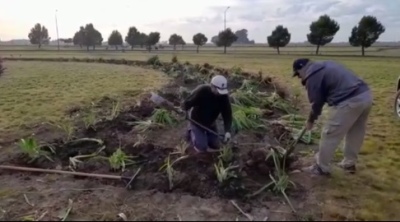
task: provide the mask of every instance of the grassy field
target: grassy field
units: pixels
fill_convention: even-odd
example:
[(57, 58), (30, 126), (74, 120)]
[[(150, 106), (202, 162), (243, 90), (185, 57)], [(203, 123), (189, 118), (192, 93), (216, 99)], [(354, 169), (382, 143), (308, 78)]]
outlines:
[[(344, 175), (336, 172), (333, 178), (320, 181), (315, 190), (323, 209), (322, 214), (323, 219), (356, 220), (392, 220), (400, 218), (399, 208), (400, 204), (400, 153), (398, 149), (400, 145), (400, 124), (393, 114), (393, 102), (400, 65), (397, 58), (382, 58), (378, 57), (370, 58), (334, 56), (333, 59), (346, 65), (352, 69), (364, 79), (371, 86), (374, 96), (374, 106), (368, 124), (368, 134), (361, 152), (359, 171), (356, 175)], [(5, 62), (9, 75), (2, 77), (0, 91), (2, 102), (0, 106), (0, 123), (4, 130), (15, 130), (20, 124), (39, 120), (46, 116), (53, 118), (61, 118), (66, 107), (82, 101), (88, 101), (105, 94), (122, 93), (133, 90), (158, 86), (163, 79), (156, 74), (140, 72), (133, 67), (62, 63), (20, 62)], [(244, 51), (226, 54), (200, 52), (199, 54), (188, 52), (175, 52), (181, 62), (188, 61), (192, 63), (207, 63), (227, 68), (239, 66), (249, 71), (257, 72), (261, 70), (265, 75), (274, 76), (291, 90), (301, 90), (299, 82), (291, 77), (291, 64), (296, 55), (277, 56), (273, 55), (259, 55), (258, 52)], [(65, 57), (122, 58), (134, 60), (144, 60), (157, 53), (135, 52), (69, 52), (65, 51), (57, 52), (29, 52), (25, 51), (17, 52), (8, 51), (0, 53), (3, 57)], [(161, 60), (170, 61), (172, 56), (171, 52), (163, 52), (159, 54)], [(141, 75), (139, 83), (130, 74)], [(309, 56), (314, 59), (327, 59), (327, 57), (319, 57)]]

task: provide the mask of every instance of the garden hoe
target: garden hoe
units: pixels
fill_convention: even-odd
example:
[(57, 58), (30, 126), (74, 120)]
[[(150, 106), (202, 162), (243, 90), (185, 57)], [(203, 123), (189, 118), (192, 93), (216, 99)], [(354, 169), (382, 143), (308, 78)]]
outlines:
[(107, 179), (120, 180), (126, 184), (125, 188), (127, 189), (131, 189), (132, 187), (132, 183), (137, 176), (141, 169), (140, 167), (132, 177), (122, 176), (113, 175), (99, 174), (86, 173), (80, 172), (64, 171), (60, 170), (44, 169), (36, 168), (22, 167), (14, 166), (0, 165), (0, 169), (9, 170), (22, 171), (31, 172), (48, 173), (59, 174), (70, 175), (88, 177), (104, 179)]
[(294, 141), (286, 150), (285, 155), (284, 153), (284, 158), (287, 158), (294, 150), (297, 144), (303, 136), (305, 134), (306, 130), (305, 126), (300, 132), (300, 133), (296, 139)]

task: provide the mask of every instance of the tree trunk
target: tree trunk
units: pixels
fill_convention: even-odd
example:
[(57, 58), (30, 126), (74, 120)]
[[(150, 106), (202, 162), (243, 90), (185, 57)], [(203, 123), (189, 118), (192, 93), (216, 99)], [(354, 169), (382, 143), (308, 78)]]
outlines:
[(89, 51), (89, 45), (87, 45), (87, 51)]
[(199, 52), (199, 46), (197, 46), (197, 50), (196, 50), (198, 54)]
[(93, 50), (95, 50), (95, 45), (93, 45)]
[(173, 49), (175, 52), (176, 48), (176, 45), (173, 45)]
[(132, 44), (131, 49), (133, 51), (134, 46)]
[(277, 47), (277, 51), (278, 55), (280, 55), (280, 51), (279, 47)]
[(41, 44), (39, 42), (38, 46), (39, 50), (41, 48)]
[(224, 46), (224, 54), (226, 54), (226, 46)]
[(362, 56), (365, 56), (365, 50), (364, 46), (361, 46), (362, 48), (361, 47), (362, 51)]
[(320, 54), (319, 53), (319, 50), (320, 46), (318, 43), (316, 50), (316, 55)]
[(115, 49), (118, 50), (118, 46), (115, 46)]
[(79, 44), (79, 45), (82, 50), (82, 44)]

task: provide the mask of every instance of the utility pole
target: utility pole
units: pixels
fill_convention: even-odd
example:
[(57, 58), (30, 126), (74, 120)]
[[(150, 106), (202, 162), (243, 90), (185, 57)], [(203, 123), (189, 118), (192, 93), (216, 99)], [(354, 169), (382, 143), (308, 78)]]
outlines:
[(224, 30), (226, 30), (226, 14), (227, 10), (231, 7), (229, 5), (224, 12)]
[(58, 51), (60, 51), (59, 35), (58, 28), (57, 13), (57, 11), (59, 10), (56, 9), (55, 17), (56, 27), (57, 37), (57, 41)]

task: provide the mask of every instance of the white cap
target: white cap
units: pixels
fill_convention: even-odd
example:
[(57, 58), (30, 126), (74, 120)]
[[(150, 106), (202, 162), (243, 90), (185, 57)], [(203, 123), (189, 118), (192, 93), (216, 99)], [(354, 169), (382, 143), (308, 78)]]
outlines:
[(228, 94), (227, 84), (227, 80), (224, 76), (220, 75), (215, 75), (211, 80), (211, 85), (213, 85), (217, 90), (219, 94), (223, 95)]

